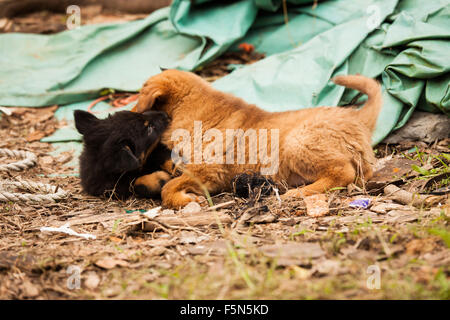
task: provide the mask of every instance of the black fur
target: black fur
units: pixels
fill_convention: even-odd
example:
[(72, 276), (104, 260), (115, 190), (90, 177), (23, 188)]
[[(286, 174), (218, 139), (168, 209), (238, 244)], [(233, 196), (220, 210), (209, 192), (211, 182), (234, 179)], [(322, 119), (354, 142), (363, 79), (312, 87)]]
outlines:
[(263, 197), (268, 196), (273, 194), (273, 188), (277, 187), (273, 180), (257, 173), (250, 172), (248, 173), (242, 173), (238, 175), (233, 178), (231, 183), (233, 192), (236, 197), (243, 198), (255, 198), (259, 196)]
[[(83, 136), (84, 147), (80, 159), (80, 172), (81, 184), (84, 191), (91, 195), (98, 196), (111, 196), (112, 192), (117, 197), (123, 199), (128, 197), (134, 193), (132, 182), (138, 177), (159, 170), (160, 166), (170, 153), (168, 149), (158, 143), (162, 133), (169, 123), (169, 119), (166, 113), (157, 111), (149, 111), (141, 114), (128, 111), (121, 111), (114, 114), (105, 119), (99, 119), (89, 112), (76, 110), (74, 114), (76, 128)], [(146, 161), (142, 164), (142, 155), (157, 143), (157, 145)]]

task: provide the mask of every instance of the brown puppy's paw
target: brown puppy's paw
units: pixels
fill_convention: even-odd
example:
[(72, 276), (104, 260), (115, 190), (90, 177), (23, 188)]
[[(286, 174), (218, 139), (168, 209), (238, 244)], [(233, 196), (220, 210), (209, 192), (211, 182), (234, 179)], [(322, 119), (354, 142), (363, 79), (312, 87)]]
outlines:
[(199, 202), (198, 196), (192, 193), (187, 193), (183, 191), (181, 191), (172, 194), (168, 196), (162, 196), (163, 202), (162, 200), (162, 205), (168, 208), (175, 209), (181, 209), (191, 202), (196, 201), (194, 202)]
[(205, 207), (209, 206), (208, 205), (208, 202), (205, 196), (200, 195), (200, 196), (193, 193), (188, 193), (188, 195), (194, 199), (192, 200), (200, 204), (200, 206)]
[(323, 192), (317, 191), (307, 186), (306, 187), (296, 188), (288, 190), (287, 192), (280, 196), (283, 200), (295, 198), (304, 198), (313, 195), (320, 194), (326, 192), (326, 190), (321, 191)]
[(283, 200), (294, 198), (302, 198), (306, 196), (302, 193), (301, 188), (294, 188), (296, 189), (291, 189), (289, 190), (285, 193), (280, 196)]
[(194, 181), (190, 176), (184, 174), (179, 177), (174, 178), (169, 181), (163, 188), (161, 192), (162, 204), (166, 207), (173, 209), (180, 209), (187, 205), (190, 202), (194, 201), (202, 204), (206, 202), (203, 196), (203, 190), (199, 186), (198, 182)]
[(156, 171), (154, 173), (142, 176), (137, 179), (134, 184), (134, 189), (136, 194), (141, 197), (150, 198), (157, 196), (161, 194), (162, 187), (172, 178), (167, 172), (161, 171)]

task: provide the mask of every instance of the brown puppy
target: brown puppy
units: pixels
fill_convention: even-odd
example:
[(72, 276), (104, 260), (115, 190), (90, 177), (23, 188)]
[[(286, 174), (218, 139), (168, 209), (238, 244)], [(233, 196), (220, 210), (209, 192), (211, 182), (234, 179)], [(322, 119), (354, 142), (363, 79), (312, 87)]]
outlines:
[[(148, 79), (141, 91), (139, 100), (133, 111), (142, 112), (151, 109), (165, 111), (172, 120), (170, 124), (161, 137), (161, 142), (173, 151), (177, 150), (184, 159), (184, 173), (168, 182), (162, 189), (163, 205), (175, 208), (181, 207), (204, 193), (205, 187), (211, 193), (223, 192), (230, 189), (230, 181), (236, 175), (242, 172), (253, 171), (268, 175), (276, 182), (286, 182), (292, 189), (284, 195), (298, 197), (324, 192), (334, 187), (344, 187), (353, 182), (359, 182), (370, 179), (373, 173), (371, 167), (375, 160), (371, 146), (371, 138), (382, 103), (380, 86), (375, 80), (359, 75), (339, 76), (333, 79), (335, 83), (349, 88), (356, 89), (368, 95), (368, 100), (361, 109), (334, 107), (322, 107), (275, 113), (267, 112), (232, 95), (214, 89), (205, 81), (193, 73), (175, 70), (167, 70)], [(194, 139), (188, 142), (188, 148), (180, 148), (180, 129)], [(233, 137), (243, 138), (245, 152), (239, 156), (239, 148)], [(232, 129), (241, 131), (225, 141), (225, 137)]]

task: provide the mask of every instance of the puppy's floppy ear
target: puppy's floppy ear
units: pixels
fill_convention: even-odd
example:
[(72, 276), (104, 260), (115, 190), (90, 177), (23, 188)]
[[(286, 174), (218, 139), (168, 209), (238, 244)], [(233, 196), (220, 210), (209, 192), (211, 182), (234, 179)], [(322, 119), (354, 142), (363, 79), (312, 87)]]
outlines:
[(151, 83), (147, 83), (142, 89), (141, 93), (139, 94), (139, 98), (137, 104), (133, 107), (131, 111), (136, 112), (142, 113), (143, 112), (151, 109), (155, 103), (157, 98), (161, 97), (163, 94), (163, 90), (155, 84)]
[(152, 127), (156, 130), (156, 134), (159, 136), (162, 132), (168, 125), (170, 120), (169, 117), (166, 112), (160, 111), (156, 111), (152, 110), (150, 111), (146, 111), (142, 113), (142, 115), (147, 121), (150, 125)]
[(92, 114), (86, 111), (80, 110), (75, 110), (74, 113), (75, 125), (78, 132), (84, 135), (92, 129), (96, 127), (96, 126), (100, 120), (97, 118)]
[(151, 122), (154, 121), (160, 120), (160, 119), (166, 122), (170, 121), (169, 120), (169, 117), (166, 112), (162, 111), (150, 110), (151, 111), (146, 111), (142, 113), (142, 115), (146, 120)]

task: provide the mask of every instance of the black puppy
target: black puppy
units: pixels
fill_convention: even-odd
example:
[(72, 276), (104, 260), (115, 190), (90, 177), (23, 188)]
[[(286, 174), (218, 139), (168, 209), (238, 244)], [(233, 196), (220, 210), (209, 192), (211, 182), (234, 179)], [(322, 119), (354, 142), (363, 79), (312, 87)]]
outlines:
[[(91, 195), (98, 196), (109, 196), (113, 195), (121, 199), (126, 198), (133, 194), (145, 197), (151, 197), (159, 195), (162, 187), (171, 177), (168, 173), (160, 170), (161, 165), (170, 157), (170, 150), (159, 144), (160, 136), (169, 123), (169, 119), (166, 113), (157, 111), (149, 111), (141, 114), (128, 111), (121, 111), (114, 114), (105, 119), (99, 119), (89, 112), (76, 110), (74, 114), (76, 128), (83, 136), (84, 147), (80, 159), (80, 172), (81, 184), (84, 191)], [(140, 177), (140, 183), (135, 184), (135, 180)]]

